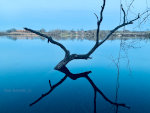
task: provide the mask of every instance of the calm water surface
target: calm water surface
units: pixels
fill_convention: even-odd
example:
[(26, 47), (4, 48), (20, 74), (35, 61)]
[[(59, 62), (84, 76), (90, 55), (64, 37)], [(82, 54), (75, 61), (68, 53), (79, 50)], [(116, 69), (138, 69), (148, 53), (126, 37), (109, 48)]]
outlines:
[[(0, 41), (0, 113), (93, 113), (93, 96), (94, 92), (91, 86), (86, 79), (82, 78), (75, 81), (73, 81), (69, 78), (49, 95), (32, 107), (28, 107), (30, 103), (49, 90), (49, 85), (48, 80), (51, 80), (52, 84), (56, 83), (65, 75), (53, 69), (58, 62), (64, 57), (64, 52), (58, 47), (52, 44), (48, 44), (46, 40), (35, 39), (33, 40), (11, 40), (1, 36)], [(131, 48), (125, 52), (127, 52), (130, 63), (130, 70), (128, 67), (128, 60), (125, 58), (121, 59), (119, 81), (120, 85), (118, 95), (118, 102), (122, 102), (132, 107), (130, 110), (120, 107), (118, 113), (150, 113), (150, 47), (150, 40), (141, 40), (137, 39), (135, 43), (131, 43), (138, 48)], [(95, 83), (103, 92), (107, 97), (114, 101), (115, 101), (116, 91), (117, 69), (113, 62), (113, 58), (117, 58), (119, 50), (120, 40), (116, 40), (112, 41), (109, 40), (100, 47), (96, 51), (92, 56), (93, 59), (89, 60), (81, 60), (77, 61), (75, 60), (71, 62), (67, 65), (70, 70), (75, 73), (87, 71), (92, 69), (92, 73), (89, 75)], [(82, 40), (64, 40), (59, 42), (63, 43), (72, 53), (84, 53), (88, 52), (90, 48), (94, 45), (94, 41)], [(98, 93), (97, 98), (97, 113), (115, 113), (115, 107), (106, 102)], [(128, 40), (127, 43), (134, 41), (132, 40)], [(120, 54), (124, 54), (123, 52)]]

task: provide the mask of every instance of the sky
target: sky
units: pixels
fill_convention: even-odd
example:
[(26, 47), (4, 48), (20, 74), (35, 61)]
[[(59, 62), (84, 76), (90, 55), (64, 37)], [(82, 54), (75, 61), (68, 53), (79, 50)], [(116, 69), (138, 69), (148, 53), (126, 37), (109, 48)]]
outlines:
[[(43, 28), (47, 30), (61, 29), (72, 30), (70, 29), (78, 30), (83, 29), (87, 30), (92, 29), (96, 29), (96, 18), (93, 13), (95, 13), (98, 15), (101, 8), (102, 2), (102, 0), (0, 0), (0, 31), (2, 31), (13, 28), (19, 29), (23, 29), (24, 27), (28, 27), (34, 29), (41, 29)], [(104, 21), (103, 21), (101, 29), (105, 29), (105, 30), (114, 28), (115, 26), (119, 24), (120, 20), (120, 0), (106, 0), (106, 6), (104, 12)], [(136, 13), (144, 11), (147, 5), (146, 6), (146, 1), (147, 1), (148, 6), (150, 1), (150, 0), (139, 0), (135, 0), (132, 9), (133, 12)], [(124, 7), (128, 6), (131, 1), (132, 0), (121, 0), (121, 1), (124, 5)], [(145, 29), (149, 29), (147, 24)], [(128, 29), (134, 29), (129, 26)], [(129, 17), (135, 17), (135, 15), (133, 15)]]

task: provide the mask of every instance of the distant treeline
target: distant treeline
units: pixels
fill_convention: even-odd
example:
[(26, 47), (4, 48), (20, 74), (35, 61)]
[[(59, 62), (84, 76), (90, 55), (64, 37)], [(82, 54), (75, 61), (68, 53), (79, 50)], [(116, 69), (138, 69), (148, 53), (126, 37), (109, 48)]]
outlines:
[[(56, 30), (48, 31), (48, 33), (45, 29), (42, 29), (38, 30), (38, 31), (49, 36), (51, 36), (57, 39), (66, 39), (70, 38), (75, 39), (83, 39), (94, 40), (96, 35), (96, 30)], [(150, 36), (150, 31), (133, 31), (126, 30), (122, 31), (118, 31), (113, 34), (111, 38), (112, 39), (121, 38), (119, 37), (128, 38), (149, 38)], [(21, 30), (11, 29), (9, 30), (8, 30), (4, 32), (0, 32), (0, 36), (7, 36), (17, 38), (17, 37), (20, 38), (27, 38), (40, 37), (38, 36), (37, 35), (24, 30)], [(111, 31), (107, 30), (101, 30), (99, 36), (100, 34), (100, 39), (106, 38), (104, 37)]]

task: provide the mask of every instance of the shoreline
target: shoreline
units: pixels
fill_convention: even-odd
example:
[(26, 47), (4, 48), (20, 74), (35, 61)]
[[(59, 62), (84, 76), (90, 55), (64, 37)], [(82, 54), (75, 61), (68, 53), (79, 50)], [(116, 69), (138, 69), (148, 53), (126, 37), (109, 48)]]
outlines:
[[(53, 37), (57, 39), (63, 38), (65, 39), (69, 38), (84, 39), (89, 39), (94, 40), (96, 35), (96, 30), (90, 30), (86, 31), (82, 30), (78, 31), (69, 30), (71, 31), (65, 30), (52, 30), (54, 31), (44, 32), (44, 31), (40, 33), (42, 33), (49, 36)], [(131, 38), (129, 39), (134, 38), (150, 38), (150, 31), (117, 31), (114, 33), (113, 34), (111, 38), (128, 38), (126, 39)], [(15, 30), (17, 31), (7, 32), (0, 32), (0, 36), (4, 36), (12, 38), (34, 38), (36, 37), (43, 38), (33, 33), (27, 32), (29, 31), (21, 30)], [(99, 36), (100, 34), (101, 39), (102, 39), (111, 31), (105, 30), (101, 30)]]

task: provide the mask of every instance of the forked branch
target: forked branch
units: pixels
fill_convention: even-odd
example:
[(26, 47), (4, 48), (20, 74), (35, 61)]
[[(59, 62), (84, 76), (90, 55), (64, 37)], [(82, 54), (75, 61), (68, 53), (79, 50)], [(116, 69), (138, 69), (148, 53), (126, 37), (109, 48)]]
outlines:
[(54, 38), (51, 37), (46, 35), (34, 30), (27, 28), (23, 28), (26, 30), (36, 34), (43, 37), (48, 39), (48, 42), (52, 42), (51, 43), (56, 45), (63, 49), (67, 57), (70, 53), (65, 47), (65, 46), (58, 42), (52, 39)]
[[(28, 31), (29, 31), (38, 35), (46, 38), (53, 44), (55, 44), (62, 48), (65, 52), (66, 54), (66, 56), (60, 63), (64, 65), (62, 66), (58, 65), (60, 66), (59, 68), (63, 67), (63, 66), (68, 65), (66, 64), (72, 60), (77, 59), (85, 59), (85, 60), (89, 59), (91, 54), (100, 46), (107, 40), (108, 40), (113, 33), (118, 30), (118, 29), (130, 24), (134, 24), (132, 23), (140, 18), (140, 15), (137, 15), (139, 16), (134, 19), (128, 22), (123, 23), (120, 25), (119, 25), (112, 30), (110, 32), (101, 42), (97, 42), (96, 40), (96, 43), (90, 51), (86, 54), (71, 54), (70, 56), (70, 52), (65, 48), (65, 46), (58, 42), (53, 40), (52, 37), (50, 37), (44, 34), (38, 32), (34, 30), (27, 28), (24, 29)], [(97, 32), (99, 32), (99, 25), (97, 28)], [(97, 35), (97, 40), (99, 36), (100, 35)], [(60, 69), (56, 69), (58, 70)]]
[(52, 92), (55, 88), (62, 84), (66, 79), (68, 77), (72, 79), (73, 80), (75, 80), (79, 78), (86, 78), (89, 82), (93, 88), (94, 90), (94, 113), (96, 113), (96, 94), (98, 93), (108, 102), (113, 105), (117, 106), (118, 109), (118, 106), (121, 106), (129, 109), (131, 107), (126, 106), (125, 104), (117, 103), (112, 101), (104, 95), (104, 94), (94, 83), (90, 78), (90, 77), (87, 75), (91, 73), (91, 71), (89, 71), (81, 73), (75, 74), (71, 73), (67, 67), (66, 66), (69, 62), (75, 59), (84, 59), (86, 60), (90, 58), (90, 57), (98, 47), (102, 45), (105, 41), (109, 39), (114, 32), (123, 27), (128, 25), (133, 24), (133, 22), (139, 19), (140, 17), (141, 16), (145, 14), (139, 15), (135, 18), (129, 21), (126, 21), (126, 16), (125, 9), (124, 11), (122, 4), (121, 6), (122, 12), (123, 10), (124, 17), (123, 22), (122, 24), (117, 26), (109, 32), (103, 40), (99, 42), (99, 36), (100, 26), (103, 20), (103, 13), (105, 8), (106, 0), (103, 0), (103, 5), (101, 7), (100, 16), (100, 20), (96, 14), (95, 15), (97, 19), (97, 26), (96, 41), (95, 45), (85, 54), (70, 54), (69, 50), (62, 44), (52, 39), (54, 38), (51, 37), (34, 30), (27, 28), (23, 28), (26, 30), (36, 34), (40, 36), (44, 37), (49, 40), (47, 41), (58, 46), (65, 52), (65, 57), (56, 65), (55, 70), (59, 70), (57, 71), (64, 73), (65, 75), (59, 82), (54, 85), (51, 85), (51, 83), (49, 80), (50, 90), (46, 93), (41, 95), (37, 100), (30, 104), (30, 106), (34, 105), (35, 104)]

